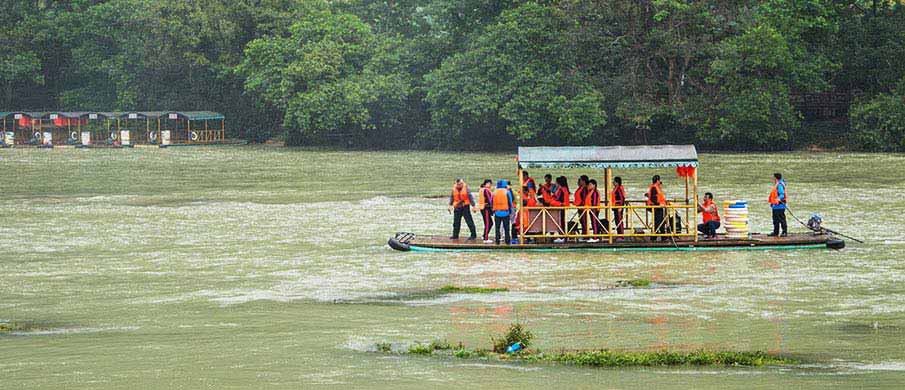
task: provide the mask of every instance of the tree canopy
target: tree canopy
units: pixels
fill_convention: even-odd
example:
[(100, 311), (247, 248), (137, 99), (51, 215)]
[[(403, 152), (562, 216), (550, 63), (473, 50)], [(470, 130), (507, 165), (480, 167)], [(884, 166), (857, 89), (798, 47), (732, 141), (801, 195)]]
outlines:
[(905, 4), (889, 0), (733, 0), (717, 2), (693, 0), (602, 1), (354, 0), (8, 0), (0, 40), (0, 108), (42, 110), (215, 110), (226, 114), (232, 135), (258, 140), (279, 136), (291, 145), (329, 145), (371, 147), (496, 149), (521, 144), (579, 144), (694, 143), (707, 148), (743, 150), (782, 150), (813, 145), (902, 152), (905, 135), (901, 125), (905, 109)]

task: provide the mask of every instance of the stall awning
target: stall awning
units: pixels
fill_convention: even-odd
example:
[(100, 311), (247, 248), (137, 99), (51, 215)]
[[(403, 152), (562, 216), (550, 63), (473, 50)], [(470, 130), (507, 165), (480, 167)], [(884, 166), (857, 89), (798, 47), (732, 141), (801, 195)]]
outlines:
[(192, 121), (207, 120), (219, 120), (224, 119), (223, 115), (219, 113), (210, 111), (173, 111), (167, 113), (168, 118), (172, 119), (176, 119), (178, 117)]
[(643, 145), (639, 146), (586, 146), (576, 147), (572, 146), (560, 147), (518, 147), (518, 163), (523, 168), (634, 168), (659, 167), (697, 166), (698, 162), (697, 152), (694, 145)]

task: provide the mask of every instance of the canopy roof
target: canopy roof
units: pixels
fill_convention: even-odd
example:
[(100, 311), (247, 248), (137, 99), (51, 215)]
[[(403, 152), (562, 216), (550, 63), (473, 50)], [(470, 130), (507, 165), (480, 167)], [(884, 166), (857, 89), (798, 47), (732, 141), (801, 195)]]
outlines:
[(655, 167), (698, 166), (698, 160), (697, 153), (694, 145), (643, 145), (639, 146), (585, 146), (577, 147), (573, 146), (557, 147), (518, 147), (518, 164), (523, 168), (577, 168), (581, 167), (602, 168), (632, 168)]

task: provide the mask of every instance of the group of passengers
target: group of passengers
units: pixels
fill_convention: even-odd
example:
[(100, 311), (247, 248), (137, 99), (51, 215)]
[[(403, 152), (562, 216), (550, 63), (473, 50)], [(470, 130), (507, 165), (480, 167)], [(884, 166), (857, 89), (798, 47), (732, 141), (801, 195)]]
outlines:
[[(485, 244), (496, 243), (517, 244), (522, 214), (527, 221), (527, 213), (515, 213), (514, 194), (508, 180), (499, 179), (494, 187), (491, 179), (484, 180), (478, 192), (477, 203), (463, 179), (457, 177), (449, 199), (449, 211), (454, 215), (452, 239), (458, 239), (461, 228), (461, 220), (465, 220), (470, 232), (469, 240), (477, 240), (476, 229), (471, 214), (479, 210), (484, 226), (482, 239)], [(543, 183), (539, 187), (527, 171), (522, 171), (522, 207), (551, 207), (559, 210), (559, 221), (566, 222), (566, 209), (571, 206), (582, 206), (587, 209), (579, 210), (579, 223), (582, 235), (592, 234), (590, 238), (578, 240), (591, 243), (599, 242), (598, 235), (606, 233), (609, 225), (606, 215), (600, 216), (601, 197), (597, 181), (584, 174), (577, 179), (578, 186), (574, 193), (570, 192), (567, 178), (561, 175), (554, 180), (551, 174), (545, 174)], [(671, 226), (681, 226), (681, 220), (673, 221), (667, 212), (669, 203), (662, 187), (663, 183), (659, 175), (653, 175), (649, 189), (645, 194), (647, 206), (663, 206), (648, 209), (653, 213), (652, 240), (670, 240)], [(781, 174), (775, 173), (774, 186), (769, 198), (773, 214), (774, 232), (769, 236), (778, 236), (782, 227), (781, 236), (787, 236), (787, 226), (784, 213), (786, 204), (785, 185)], [(697, 225), (697, 229), (707, 239), (714, 239), (720, 226), (720, 217), (712, 193), (706, 192), (702, 204), (697, 205), (698, 212), (702, 214), (703, 223)], [(624, 208), (627, 204), (625, 189), (621, 177), (616, 176), (612, 182), (613, 189), (609, 192), (609, 205), (613, 205), (613, 224), (618, 235), (623, 235), (625, 228)], [(489, 236), (491, 227), (495, 227), (494, 241)], [(562, 243), (565, 239), (559, 238), (553, 242)], [(586, 213), (594, 214), (592, 218), (588, 218)]]

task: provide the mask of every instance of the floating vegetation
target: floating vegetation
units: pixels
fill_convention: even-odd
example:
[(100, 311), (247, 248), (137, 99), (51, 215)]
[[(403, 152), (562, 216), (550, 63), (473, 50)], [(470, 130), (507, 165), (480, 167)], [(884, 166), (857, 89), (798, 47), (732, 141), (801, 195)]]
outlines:
[(519, 359), (530, 361), (544, 361), (594, 367), (662, 366), (680, 366), (684, 365), (697, 366), (717, 365), (722, 366), (750, 366), (754, 367), (778, 365), (798, 364), (796, 360), (789, 358), (759, 351), (747, 352), (725, 351), (713, 352), (702, 350), (687, 352), (658, 351), (648, 352), (622, 352), (605, 350), (597, 351), (579, 351), (567, 353), (522, 355)]
[(534, 335), (529, 331), (520, 323), (511, 324), (511, 325), (501, 338), (490, 337), (493, 347), (493, 352), (500, 353), (505, 353), (509, 347), (517, 343), (519, 344), (519, 351), (526, 351), (530, 346)]
[[(491, 337), (492, 345), (491, 350), (465, 348), (460, 342), (455, 348), (448, 341), (435, 341), (428, 344), (414, 344), (405, 349), (398, 349), (400, 354), (443, 356), (461, 359), (494, 359), (502, 361), (518, 361), (552, 363), (591, 367), (673, 366), (745, 366), (754, 367), (799, 364), (797, 360), (776, 354), (772, 354), (760, 351), (710, 351), (702, 350), (687, 352), (678, 352), (665, 350), (633, 352), (615, 351), (605, 349), (597, 350), (583, 350), (555, 353), (543, 353), (529, 348), (535, 336), (521, 324), (516, 323), (511, 325), (500, 338)], [(386, 342), (377, 344), (376, 351), (384, 353), (393, 353), (392, 345)], [(512, 353), (515, 343), (521, 347)]]
[(479, 287), (467, 286), (459, 287), (461, 286), (446, 285), (438, 290), (439, 293), (444, 294), (452, 294), (456, 293), (461, 294), (483, 294), (501, 292), (505, 292), (509, 290), (506, 288), (501, 288)]
[(629, 280), (620, 280), (616, 282), (616, 287), (649, 287), (652, 282), (646, 279), (631, 279)]
[[(407, 353), (412, 354), (419, 354), (423, 355), (427, 354), (431, 354), (435, 351), (446, 351), (454, 349), (449, 342), (440, 340), (430, 342), (429, 344), (416, 344), (412, 345), (408, 348)], [(381, 344), (385, 345), (384, 349), (388, 351), (392, 350), (390, 343), (378, 343), (378, 350), (381, 350)], [(461, 343), (457, 348), (462, 349)]]
[(12, 333), (46, 330), (49, 329), (48, 327), (39, 325), (35, 323), (29, 322), (14, 322), (0, 322), (0, 335)]
[(386, 353), (392, 352), (392, 346), (390, 343), (384, 342), (378, 342), (375, 346), (377, 351), (379, 352)]

